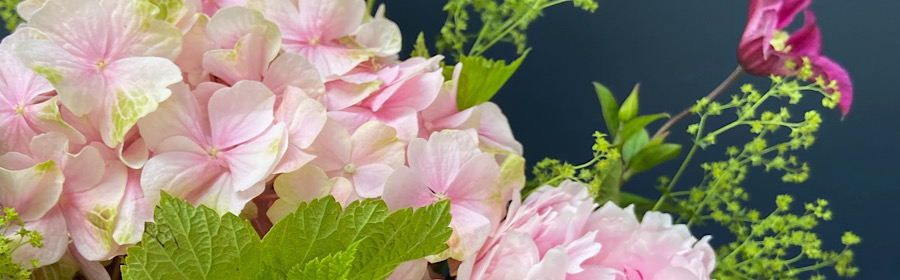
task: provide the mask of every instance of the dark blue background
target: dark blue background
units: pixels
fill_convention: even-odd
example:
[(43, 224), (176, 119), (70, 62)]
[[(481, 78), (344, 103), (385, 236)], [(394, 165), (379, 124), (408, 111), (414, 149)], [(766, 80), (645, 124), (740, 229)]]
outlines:
[[(600, 8), (592, 15), (564, 4), (551, 8), (529, 28), (529, 43), (533, 50), (517, 73), (494, 99), (508, 116), (515, 135), (524, 145), (526, 158), (533, 163), (545, 157), (553, 157), (579, 163), (589, 160), (592, 131), (605, 129), (591, 81), (601, 81), (614, 91), (621, 101), (635, 83), (641, 82), (641, 113), (669, 112), (674, 114), (706, 94), (736, 67), (736, 48), (746, 21), (748, 1), (696, 0), (661, 1), (657, 0), (599, 0)], [(847, 230), (853, 230), (864, 239), (856, 248), (856, 261), (861, 270), (856, 279), (896, 279), (900, 271), (898, 223), (900, 189), (893, 177), (900, 169), (900, 121), (898, 85), (900, 58), (900, 1), (883, 0), (817, 1), (812, 6), (822, 30), (824, 52), (848, 70), (854, 82), (855, 98), (851, 112), (842, 122), (839, 112), (822, 110), (819, 97), (807, 98), (793, 115), (802, 116), (801, 109), (820, 109), (824, 120), (817, 142), (800, 158), (809, 161), (813, 170), (811, 179), (801, 185), (780, 183), (778, 174), (767, 175), (761, 169), (752, 169), (745, 187), (755, 196), (753, 206), (770, 211), (776, 194), (792, 193), (798, 202), (827, 198), (834, 213), (833, 220), (820, 225), (818, 231), (825, 242), (840, 246), (840, 235)], [(445, 18), (441, 8), (444, 1), (388, 0), (387, 17), (397, 22), (404, 33), (404, 53), (408, 53), (418, 31), (423, 31), (429, 41), (433, 40)], [(639, 175), (625, 186), (625, 190), (652, 195), (659, 194), (653, 187), (657, 176), (674, 174), (680, 158), (651, 172)], [(695, 164), (722, 159), (721, 148), (699, 153), (681, 181), (681, 188), (698, 181), (702, 171)], [(688, 123), (697, 119), (688, 119), (675, 128), (669, 140), (688, 145), (690, 140), (683, 131)], [(740, 132), (719, 138), (720, 143), (740, 144), (748, 141)], [(737, 83), (751, 82), (765, 87), (767, 78), (743, 76)], [(696, 228), (695, 235), (724, 233), (716, 229)], [(500, 51), (493, 54), (510, 57), (512, 53)]]

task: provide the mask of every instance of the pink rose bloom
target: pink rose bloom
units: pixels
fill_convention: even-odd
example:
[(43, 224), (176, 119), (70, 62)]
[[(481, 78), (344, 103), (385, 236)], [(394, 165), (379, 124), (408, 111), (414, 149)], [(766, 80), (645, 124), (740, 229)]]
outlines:
[(479, 252), (477, 258), (462, 262), (458, 274), (460, 280), (475, 279), (607, 279), (611, 280), (658, 279), (708, 279), (714, 266), (715, 256), (708, 243), (709, 237), (698, 240), (692, 236), (685, 225), (672, 225), (671, 216), (657, 212), (647, 212), (642, 223), (638, 221), (631, 206), (623, 209), (610, 202), (594, 212), (596, 205), (583, 184), (567, 181), (556, 188), (545, 186), (537, 190), (520, 204), (514, 199), (507, 218)]

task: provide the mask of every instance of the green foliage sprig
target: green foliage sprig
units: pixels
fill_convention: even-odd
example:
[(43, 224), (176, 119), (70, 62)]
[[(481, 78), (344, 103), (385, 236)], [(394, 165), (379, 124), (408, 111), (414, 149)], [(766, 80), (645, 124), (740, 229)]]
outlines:
[(260, 240), (248, 221), (231, 214), (220, 217), (212, 210), (204, 206), (196, 208), (165, 194), (154, 215), (155, 223), (148, 223), (140, 245), (129, 248), (122, 271), (125, 279), (386, 279), (399, 263), (439, 253), (447, 248), (446, 242), (451, 235), (449, 201), (443, 201), (415, 210), (409, 208), (390, 212), (382, 200), (369, 200), (353, 202), (344, 210), (331, 196), (300, 204), (297, 210), (280, 221)]
[[(524, 53), (527, 48), (527, 41), (526, 30), (529, 24), (538, 18), (546, 8), (570, 1), (575, 7), (592, 12), (599, 6), (595, 0), (453, 0), (449, 0), (443, 9), (449, 14), (441, 31), (441, 37), (437, 40), (438, 53), (444, 53), (450, 50), (455, 57), (470, 56), (479, 56), (499, 42), (509, 42), (515, 46), (519, 54)], [(477, 13), (480, 21), (480, 30), (476, 33), (469, 33), (470, 11)], [(470, 39), (474, 39), (473, 43), (469, 44)], [(468, 52), (464, 50), (469, 45)]]
[(17, 26), (24, 21), (18, 14), (16, 9), (19, 3), (23, 2), (25, 0), (2, 0), (0, 3), (0, 16), (5, 24), (5, 28), (11, 32), (14, 31)]
[[(32, 271), (19, 263), (14, 261), (12, 255), (17, 249), (26, 244), (36, 248), (43, 248), (42, 235), (38, 232), (25, 229), (24, 223), (20, 218), (17, 212), (12, 208), (4, 207), (2, 215), (0, 219), (0, 248), (0, 279), (7, 280), (20, 280), (31, 279)], [(31, 268), (39, 265), (38, 260), (31, 260)], [(19, 228), (11, 234), (9, 230), (12, 228)]]
[[(761, 110), (762, 105), (775, 99), (787, 100), (787, 104), (797, 104), (807, 93), (820, 93), (823, 97), (822, 105), (832, 109), (840, 98), (836, 84), (817, 77), (812, 84), (803, 82), (813, 76), (806, 58), (797, 78), (772, 76), (770, 88), (764, 92), (749, 84), (741, 86), (741, 94), (734, 95), (729, 103), (723, 103), (702, 99), (690, 110), (701, 118), (698, 123), (690, 125), (687, 130), (694, 138), (694, 143), (680, 168), (671, 179), (662, 177), (660, 189), (664, 192), (653, 209), (662, 209), (666, 201), (674, 202), (681, 215), (680, 219), (689, 225), (711, 221), (723, 226), (735, 235), (736, 240), (720, 247), (717, 253), (718, 261), (714, 277), (721, 279), (797, 279), (803, 273), (817, 273), (822, 268), (833, 267), (839, 276), (854, 276), (858, 270), (853, 264), (853, 251), (849, 248), (861, 239), (848, 231), (841, 240), (845, 247), (840, 251), (829, 251), (822, 248), (822, 242), (812, 230), (821, 221), (831, 220), (831, 214), (824, 199), (804, 204), (805, 212), (798, 214), (789, 212), (793, 198), (785, 194), (776, 198), (776, 209), (763, 218), (760, 211), (743, 205), (750, 195), (741, 185), (752, 167), (759, 167), (767, 172), (774, 171), (782, 172), (782, 182), (799, 183), (808, 180), (810, 169), (808, 164), (799, 160), (793, 153), (811, 147), (822, 120), (818, 112), (811, 110), (803, 114), (802, 120), (795, 120), (785, 106), (776, 111)], [(731, 146), (726, 148), (727, 160), (703, 163), (704, 176), (700, 183), (681, 192), (674, 189), (696, 151), (716, 144), (717, 136), (744, 126), (753, 136), (743, 147)], [(707, 127), (708, 119), (733, 111), (735, 120), (719, 128), (711, 129)], [(812, 274), (813, 279), (819, 279), (820, 275)]]
[(595, 143), (592, 147), (593, 158), (584, 164), (576, 165), (555, 159), (547, 158), (534, 165), (533, 169), (534, 179), (527, 184), (523, 192), (525, 196), (537, 187), (545, 185), (551, 185), (555, 186), (567, 179), (584, 183), (589, 185), (589, 190), (593, 197), (599, 202), (613, 201), (618, 203), (620, 198), (619, 185), (623, 166), (620, 152), (608, 141), (603, 133), (594, 132)]

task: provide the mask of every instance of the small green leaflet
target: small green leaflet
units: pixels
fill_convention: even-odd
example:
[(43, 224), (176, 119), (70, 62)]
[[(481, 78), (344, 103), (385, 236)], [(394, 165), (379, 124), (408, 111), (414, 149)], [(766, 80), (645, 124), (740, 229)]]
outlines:
[(526, 50), (520, 57), (508, 65), (502, 60), (493, 60), (480, 56), (469, 57), (465, 56), (460, 57), (459, 60), (463, 66), (458, 82), (457, 97), (457, 106), (460, 111), (464, 110), (490, 100), (494, 96), (517, 69), (530, 50)]
[(298, 205), (298, 209), (273, 226), (269, 232), (261, 241), (249, 222), (231, 214), (220, 217), (204, 205), (197, 208), (164, 194), (155, 214), (156, 223), (147, 223), (147, 229), (140, 244), (129, 249), (123, 271), (124, 279), (385, 279), (400, 263), (439, 253), (447, 248), (446, 242), (451, 235), (449, 201), (443, 201), (415, 210), (408, 208), (390, 213), (382, 200), (369, 200), (353, 202), (344, 210), (331, 196)]

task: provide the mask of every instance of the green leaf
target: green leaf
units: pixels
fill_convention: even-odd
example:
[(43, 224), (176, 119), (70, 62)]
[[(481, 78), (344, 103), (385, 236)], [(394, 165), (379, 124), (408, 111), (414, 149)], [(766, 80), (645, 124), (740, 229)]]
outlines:
[(619, 127), (619, 120), (618, 116), (619, 112), (619, 105), (610, 90), (603, 85), (597, 82), (593, 82), (595, 89), (601, 104), (602, 113), (607, 126), (610, 137), (615, 138)]
[(617, 159), (615, 160), (607, 160), (606, 168), (602, 170), (592, 182), (594, 184), (599, 183), (598, 193), (595, 196), (595, 201), (601, 204), (611, 200), (615, 203), (618, 203), (620, 199), (621, 179), (623, 171), (623, 164), (621, 160)]
[(160, 203), (154, 213), (155, 222), (147, 223), (141, 244), (127, 249), (128, 255), (122, 268), (124, 279), (253, 279), (259, 271), (260, 242), (257, 233), (247, 221), (228, 213), (220, 218), (216, 212), (204, 206), (195, 208), (188, 203), (181, 201), (163, 193)]
[(661, 163), (677, 157), (681, 150), (681, 144), (665, 143), (664, 144), (654, 145), (646, 147), (636, 154), (628, 164), (629, 170), (633, 173), (641, 172), (651, 168)]
[(410, 57), (419, 57), (430, 58), (431, 56), (425, 42), (424, 33), (420, 32), (417, 37), (414, 47), (414, 50), (411, 52)]
[(618, 113), (618, 118), (620, 122), (624, 123), (628, 122), (637, 116), (639, 107), (638, 102), (639, 104), (639, 92), (640, 84), (636, 84), (630, 94), (627, 98), (623, 103)]
[(384, 222), (384, 230), (369, 235), (370, 242), (362, 243), (357, 256), (360, 260), (355, 262), (350, 279), (384, 279), (402, 262), (413, 260), (440, 253), (448, 248), (445, 242), (450, 238), (452, 231), (449, 227), (451, 217), (450, 212), (450, 200), (445, 200), (414, 211), (410, 208), (402, 209), (391, 214)]
[(344, 211), (332, 196), (306, 203), (300, 203), (296, 212), (290, 214), (274, 225), (262, 242), (263, 254), (262, 259), (269, 278), (284, 278), (291, 274), (292, 269), (304, 270), (303, 265), (316, 260), (323, 260), (338, 253), (348, 251), (353, 247), (356, 251), (348, 279), (382, 279), (387, 277), (396, 266), (403, 262), (439, 253), (447, 248), (446, 242), (450, 235), (449, 220), (449, 202), (442, 202), (413, 211), (410, 207), (389, 214), (388, 208), (382, 200), (369, 200), (353, 202)]
[(631, 161), (629, 160), (642, 149), (650, 143), (649, 134), (646, 129), (642, 129), (636, 134), (630, 138), (624, 143), (622, 152), (623, 158), (626, 163)]
[(458, 83), (457, 96), (457, 104), (460, 111), (464, 110), (490, 100), (494, 96), (517, 69), (527, 55), (529, 51), (525, 51), (520, 57), (507, 66), (505, 60), (493, 60), (478, 56), (471, 57), (465, 56), (460, 57), (459, 61), (463, 64), (462, 69)]
[(301, 203), (295, 212), (290, 214), (274, 225), (264, 238), (262, 247), (265, 254), (262, 255), (262, 261), (267, 269), (276, 275), (283, 277), (296, 265), (305, 263), (316, 258), (324, 257), (331, 253), (343, 251), (347, 249), (336, 234), (342, 217), (342, 208), (331, 195), (325, 198), (313, 200), (309, 203)]
[(348, 279), (357, 250), (358, 243), (354, 243), (347, 250), (330, 254), (322, 258), (316, 258), (304, 264), (300, 264), (291, 269), (287, 275), (287, 279), (315, 279), (344, 280)]
[(645, 128), (649, 124), (661, 118), (669, 117), (669, 115), (664, 113), (659, 114), (647, 115), (638, 117), (631, 120), (627, 122), (622, 130), (621, 138), (617, 140), (624, 142), (628, 141), (639, 132)]

